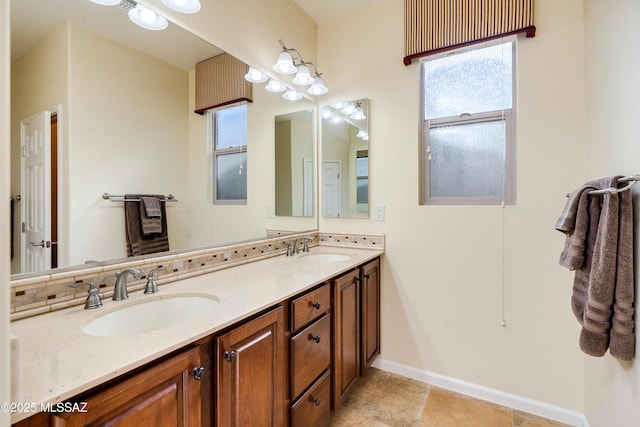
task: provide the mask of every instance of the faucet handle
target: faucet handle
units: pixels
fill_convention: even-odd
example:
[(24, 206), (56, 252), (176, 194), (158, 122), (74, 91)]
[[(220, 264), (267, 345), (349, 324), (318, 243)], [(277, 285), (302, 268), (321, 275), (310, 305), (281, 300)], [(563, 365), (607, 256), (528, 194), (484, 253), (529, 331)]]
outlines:
[(97, 288), (95, 284), (91, 282), (86, 282), (82, 281), (74, 283), (67, 285), (73, 288), (77, 288), (83, 286), (89, 286), (88, 294), (87, 298), (85, 302), (85, 309), (93, 309), (101, 307), (103, 305)]
[(295, 247), (295, 243), (294, 243), (293, 247), (291, 243), (286, 243), (287, 247), (287, 250), (286, 255), (288, 256), (292, 256), (294, 255)]
[(308, 246), (310, 242), (314, 240), (314, 239), (310, 237), (305, 237), (307, 238), (304, 238), (303, 252), (309, 252), (309, 246)]
[(149, 273), (147, 277), (147, 282), (145, 287), (144, 294), (150, 294), (157, 293), (158, 289), (156, 281), (156, 271), (163, 271), (168, 268), (165, 266), (159, 266), (159, 267), (152, 269)]

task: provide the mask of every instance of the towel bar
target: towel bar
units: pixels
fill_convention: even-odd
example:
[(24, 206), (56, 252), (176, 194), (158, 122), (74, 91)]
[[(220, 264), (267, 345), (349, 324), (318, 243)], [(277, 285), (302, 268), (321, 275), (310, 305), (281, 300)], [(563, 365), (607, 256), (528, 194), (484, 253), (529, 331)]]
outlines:
[[(591, 195), (616, 194), (630, 189), (636, 182), (640, 181), (640, 174), (638, 174), (620, 178), (618, 180), (618, 184), (630, 183), (624, 187), (620, 188), (616, 188), (612, 187), (600, 190), (592, 190), (587, 194)], [(570, 193), (566, 193), (566, 197), (570, 197)]]
[[(140, 201), (140, 199), (125, 199), (125, 195), (116, 195), (105, 193), (103, 193), (102, 196), (103, 199), (112, 201), (113, 202), (119, 202), (136, 201)], [(172, 202), (178, 202), (178, 200), (174, 195), (170, 194), (168, 194), (165, 199), (161, 201)]]

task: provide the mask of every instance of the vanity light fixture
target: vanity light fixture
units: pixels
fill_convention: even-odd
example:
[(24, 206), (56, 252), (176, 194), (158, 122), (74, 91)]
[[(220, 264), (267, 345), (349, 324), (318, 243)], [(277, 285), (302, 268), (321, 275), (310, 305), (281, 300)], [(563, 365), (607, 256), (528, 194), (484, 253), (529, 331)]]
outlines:
[(165, 18), (153, 11), (137, 3), (136, 6), (128, 11), (128, 15), (131, 21), (143, 28), (151, 30), (162, 30), (168, 27), (168, 22)]
[(289, 89), (282, 95), (283, 99), (290, 101), (296, 101), (301, 99), (303, 95), (299, 92), (293, 89)]
[(356, 137), (361, 138), (367, 137), (368, 136), (367, 132), (361, 129), (360, 129), (356, 135)]
[(244, 78), (248, 81), (252, 83), (261, 83), (267, 80), (268, 76), (263, 72), (251, 66), (250, 65), (249, 70), (245, 75)]
[(200, 0), (162, 0), (162, 3), (166, 6), (176, 11), (189, 14), (198, 12), (201, 7)]
[(338, 115), (337, 114), (333, 114), (328, 120), (329, 123), (335, 125), (340, 124), (344, 122), (344, 119)]
[(354, 120), (362, 120), (366, 119), (366, 116), (363, 111), (362, 107), (358, 104), (355, 108), (354, 112), (350, 115), (350, 118)]
[(285, 85), (278, 81), (274, 79), (270, 79), (268, 84), (265, 87), (266, 90), (270, 92), (283, 92), (288, 89)]
[[(322, 73), (319, 73), (315, 65), (311, 62), (304, 61), (300, 53), (295, 48), (287, 48), (281, 39), (278, 41), (282, 48), (282, 52), (280, 53), (276, 62), (272, 67), (274, 71), (283, 74), (296, 74), (292, 81), (294, 84), (303, 86), (312, 85), (308, 90), (308, 94), (317, 95), (321, 95), (329, 91), (320, 77)], [(308, 66), (313, 66), (314, 76), (311, 75)]]

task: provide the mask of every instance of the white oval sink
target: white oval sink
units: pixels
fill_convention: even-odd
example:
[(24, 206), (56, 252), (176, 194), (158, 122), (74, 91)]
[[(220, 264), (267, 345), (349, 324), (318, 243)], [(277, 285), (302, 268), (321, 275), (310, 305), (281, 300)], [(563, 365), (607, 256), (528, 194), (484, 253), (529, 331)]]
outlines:
[(343, 254), (335, 253), (308, 253), (306, 254), (299, 255), (300, 259), (308, 261), (321, 263), (330, 262), (336, 262), (343, 261), (347, 260), (351, 258), (351, 256)]
[(122, 307), (101, 315), (89, 321), (82, 327), (82, 331), (87, 334), (97, 336), (128, 336), (155, 331), (187, 322), (212, 311), (219, 305), (219, 299), (213, 296), (193, 295), (177, 295), (173, 296), (158, 297), (149, 301), (143, 301)]

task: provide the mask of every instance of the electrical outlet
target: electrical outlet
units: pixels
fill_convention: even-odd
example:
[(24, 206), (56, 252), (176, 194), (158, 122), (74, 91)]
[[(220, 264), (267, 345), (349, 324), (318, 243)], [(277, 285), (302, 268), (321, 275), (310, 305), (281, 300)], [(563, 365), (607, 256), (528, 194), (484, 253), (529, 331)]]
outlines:
[(385, 219), (385, 205), (376, 205), (374, 208), (374, 220), (377, 221), (384, 221)]

